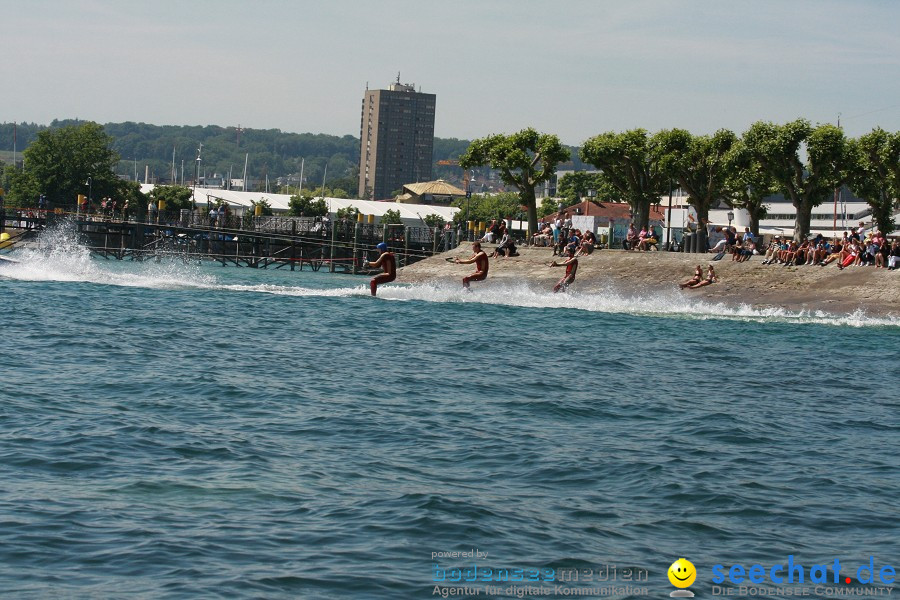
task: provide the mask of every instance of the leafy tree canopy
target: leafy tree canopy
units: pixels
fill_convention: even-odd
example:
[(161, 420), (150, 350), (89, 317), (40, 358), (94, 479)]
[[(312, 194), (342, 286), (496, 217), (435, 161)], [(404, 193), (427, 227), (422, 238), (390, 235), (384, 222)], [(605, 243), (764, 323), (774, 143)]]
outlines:
[(455, 198), (450, 205), (460, 208), (453, 218), (455, 222), (475, 221), (488, 222), (493, 219), (505, 219), (510, 218), (518, 220), (526, 216), (521, 203), (520, 195), (513, 192), (506, 192), (497, 194), (475, 194), (470, 198)]
[(13, 176), (12, 196), (17, 200), (36, 199), (37, 195), (44, 194), (50, 202), (60, 206), (75, 203), (78, 194), (86, 194), (93, 198), (108, 197), (118, 198), (127, 192), (124, 183), (112, 172), (118, 160), (118, 155), (111, 147), (113, 140), (97, 123), (87, 122), (79, 125), (38, 132), (35, 141), (22, 153), (28, 168)]
[(188, 209), (192, 208), (192, 190), (188, 187), (176, 185), (168, 186), (157, 186), (149, 193), (150, 197), (158, 202), (165, 201), (165, 210), (173, 210)]
[(436, 214), (427, 214), (423, 219), (427, 226), (432, 228), (437, 227), (443, 227), (447, 221), (441, 216)]
[(402, 224), (402, 219), (399, 210), (394, 209), (388, 210), (382, 215), (380, 222), (382, 224)]
[(465, 169), (486, 165), (498, 170), (502, 182), (519, 190), (521, 203), (526, 207), (530, 233), (537, 230), (537, 213), (535, 191), (535, 186), (547, 181), (553, 176), (559, 163), (569, 160), (571, 156), (570, 150), (562, 144), (557, 136), (538, 132), (531, 127), (510, 135), (496, 134), (473, 141), (459, 161), (461, 167)]
[(638, 128), (621, 133), (611, 132), (602, 133), (587, 140), (581, 148), (581, 159), (601, 170), (603, 179), (631, 206), (639, 225), (646, 226), (649, 222), (650, 206), (658, 201), (661, 196), (669, 191), (670, 177), (660, 161), (660, 153), (652, 147), (651, 139), (646, 130)]
[(688, 193), (688, 201), (697, 211), (697, 215), (701, 222), (708, 217), (709, 209), (730, 194), (729, 183), (729, 170), (732, 165), (730, 161), (731, 152), (737, 142), (737, 137), (733, 132), (721, 129), (712, 135), (695, 136), (683, 129), (662, 130), (654, 135), (652, 141), (652, 149), (663, 171), (676, 181)]
[(327, 203), (321, 198), (313, 198), (311, 195), (294, 195), (289, 200), (289, 205), (288, 216), (308, 217), (325, 216), (328, 212)]
[(796, 209), (795, 239), (809, 234), (812, 209), (831, 196), (834, 190), (845, 182), (851, 170), (852, 153), (841, 128), (829, 124), (813, 126), (806, 119), (798, 119), (783, 125), (766, 122), (755, 122), (743, 136), (743, 141), (751, 155), (772, 177), (784, 195), (789, 198)]
[(849, 148), (853, 158), (850, 163), (849, 183), (855, 193), (866, 200), (873, 209), (873, 215), (880, 231), (891, 234), (895, 229), (893, 214), (900, 201), (900, 132), (891, 134), (877, 127), (874, 130), (849, 143)]
[(355, 207), (346, 207), (337, 210), (336, 215), (336, 219), (347, 219), (354, 222), (358, 221), (358, 216), (361, 212)]

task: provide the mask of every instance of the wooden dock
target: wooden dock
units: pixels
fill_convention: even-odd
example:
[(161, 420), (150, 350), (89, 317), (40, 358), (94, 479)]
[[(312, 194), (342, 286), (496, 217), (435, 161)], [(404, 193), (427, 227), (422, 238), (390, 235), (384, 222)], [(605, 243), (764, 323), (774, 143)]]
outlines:
[(374, 245), (384, 241), (397, 257), (399, 267), (411, 264), (449, 247), (449, 240), (441, 240), (441, 231), (426, 227), (368, 224), (346, 220), (324, 221), (308, 218), (272, 217), (248, 217), (232, 219), (222, 227), (211, 227), (207, 220), (196, 215), (158, 215), (156, 222), (118, 220), (96, 215), (82, 216), (69, 213), (18, 210), (12, 213), (0, 213), (0, 230), (10, 232), (9, 243), (0, 253), (25, 245), (32, 247), (44, 243), (40, 232), (59, 228), (69, 233), (96, 256), (111, 260), (145, 261), (172, 258), (188, 261), (208, 260), (231, 266), (301, 270), (306, 266), (316, 271), (326, 268), (331, 272), (355, 273), (369, 272), (361, 267), (363, 260), (375, 260), (379, 254)]

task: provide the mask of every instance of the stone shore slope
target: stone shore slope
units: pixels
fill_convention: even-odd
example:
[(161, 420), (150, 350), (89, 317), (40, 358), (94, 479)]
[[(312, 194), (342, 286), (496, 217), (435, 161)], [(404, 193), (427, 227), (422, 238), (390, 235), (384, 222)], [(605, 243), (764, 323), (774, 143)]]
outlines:
[[(696, 297), (735, 306), (746, 305), (756, 308), (780, 307), (790, 311), (821, 311), (834, 314), (849, 314), (861, 310), (871, 316), (900, 316), (900, 270), (890, 271), (872, 266), (838, 269), (835, 263), (825, 266), (801, 266), (763, 265), (761, 255), (742, 263), (732, 262), (730, 255), (713, 263), (720, 282), (703, 288), (679, 291), (678, 283), (690, 278), (696, 265), (701, 264), (704, 270), (714, 256), (663, 252), (630, 252), (622, 250), (599, 250), (588, 256), (579, 257), (579, 268), (572, 289), (584, 293), (600, 293), (611, 288), (622, 294), (644, 296), (655, 291), (677, 292), (687, 297)], [(555, 258), (550, 247), (519, 248), (520, 257), (491, 258), (488, 281), (472, 285), (486, 285), (493, 281), (512, 283), (526, 282), (531, 286), (550, 290), (564, 273), (563, 268), (549, 268), (548, 264)], [(458, 265), (446, 260), (457, 256), (464, 260), (472, 256), (471, 243), (464, 243), (457, 248), (402, 268), (398, 274), (398, 283), (416, 283), (453, 280), (460, 282), (464, 275), (474, 270), (474, 265)], [(491, 255), (494, 246), (485, 243), (485, 250)]]

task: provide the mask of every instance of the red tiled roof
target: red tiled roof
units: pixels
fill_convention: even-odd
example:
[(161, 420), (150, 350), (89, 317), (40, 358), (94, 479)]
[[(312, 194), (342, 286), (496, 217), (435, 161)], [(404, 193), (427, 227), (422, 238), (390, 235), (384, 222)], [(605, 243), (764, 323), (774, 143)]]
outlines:
[[(589, 216), (596, 216), (607, 219), (629, 219), (631, 211), (630, 205), (626, 203), (613, 203), (605, 202), (601, 205), (592, 201), (582, 201), (584, 202), (567, 207), (557, 214), (559, 218), (564, 219), (574, 215)], [(650, 205), (650, 220), (660, 220), (664, 219), (664, 211), (660, 205)], [(577, 208), (579, 212), (575, 212)]]

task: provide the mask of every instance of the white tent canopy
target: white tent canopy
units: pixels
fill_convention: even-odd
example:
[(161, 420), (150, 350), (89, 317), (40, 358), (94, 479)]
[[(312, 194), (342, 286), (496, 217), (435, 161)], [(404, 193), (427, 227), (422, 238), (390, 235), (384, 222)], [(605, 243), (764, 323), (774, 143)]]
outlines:
[[(377, 220), (389, 210), (399, 211), (403, 223), (411, 226), (422, 225), (424, 217), (431, 214), (438, 215), (449, 222), (460, 209), (455, 207), (360, 200), (324, 197), (329, 213), (332, 219), (338, 210), (350, 207), (357, 208), (363, 215), (374, 215)], [(215, 204), (219, 202), (226, 202), (237, 214), (241, 214), (252, 206), (252, 201), (266, 200), (276, 214), (286, 212), (289, 208), (290, 195), (259, 192), (251, 192), (206, 188), (195, 188), (194, 193), (194, 201), (200, 208), (205, 208), (208, 202)], [(156, 186), (150, 184), (142, 184), (141, 192), (147, 194)]]

